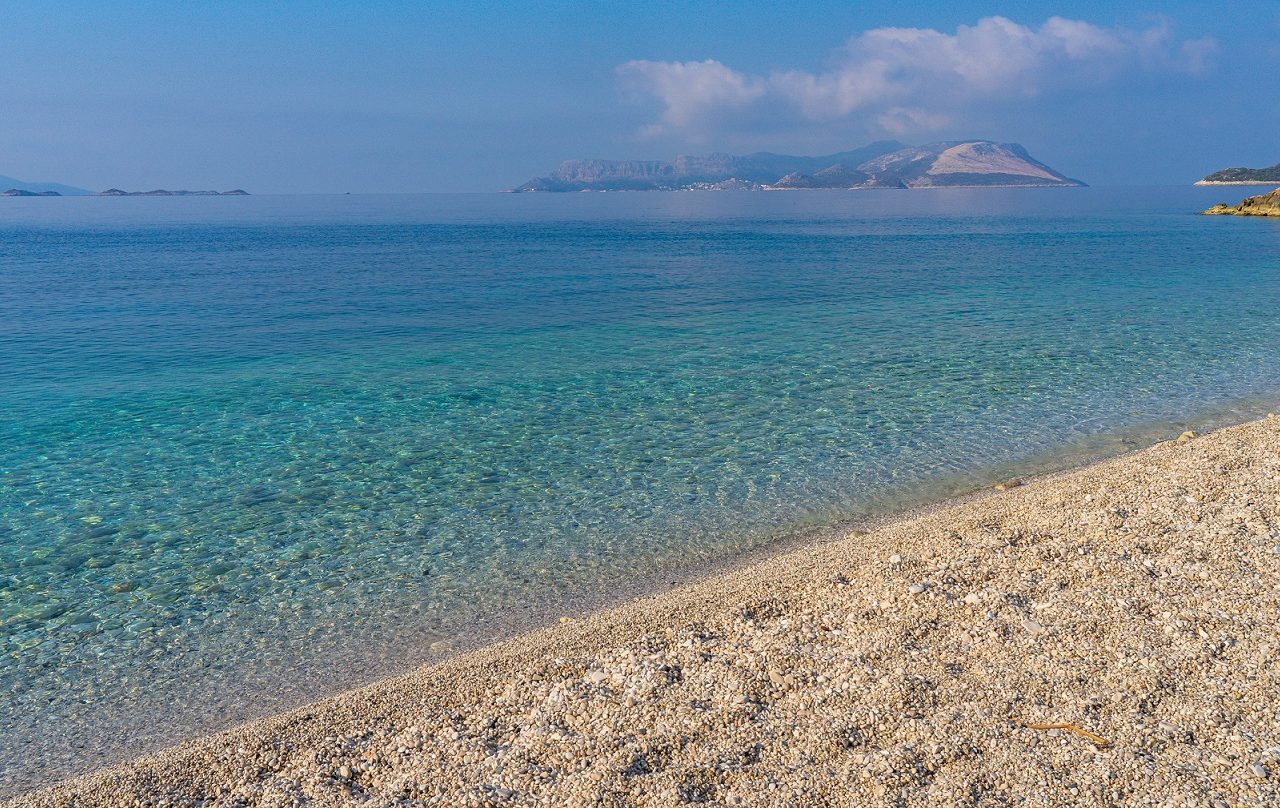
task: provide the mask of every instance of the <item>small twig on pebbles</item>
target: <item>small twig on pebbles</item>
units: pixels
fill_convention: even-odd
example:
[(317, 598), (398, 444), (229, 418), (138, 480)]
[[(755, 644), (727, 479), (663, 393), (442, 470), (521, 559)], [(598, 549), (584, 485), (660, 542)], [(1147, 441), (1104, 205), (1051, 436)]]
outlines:
[(1110, 741), (1070, 723), (1035, 723), (1021, 722), (1022, 726), (1029, 729), (1044, 730), (1064, 730), (1086, 739), (1100, 749), (1106, 749), (1112, 745)]

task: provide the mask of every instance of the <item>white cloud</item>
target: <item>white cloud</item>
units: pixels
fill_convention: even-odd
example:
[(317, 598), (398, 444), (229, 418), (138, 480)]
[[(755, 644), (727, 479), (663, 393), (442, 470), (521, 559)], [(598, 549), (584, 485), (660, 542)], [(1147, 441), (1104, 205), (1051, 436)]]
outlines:
[(833, 56), (831, 69), (822, 72), (780, 71), (766, 77), (746, 75), (712, 59), (702, 62), (631, 61), (617, 68), (619, 75), (630, 87), (657, 98), (665, 107), (660, 120), (649, 128), (650, 132), (700, 129), (711, 125), (718, 113), (764, 103), (789, 108), (808, 120), (835, 120), (863, 112), (883, 130), (897, 134), (943, 128), (951, 121), (945, 111), (976, 101), (1010, 101), (1066, 86), (1092, 86), (1132, 70), (1203, 73), (1217, 45), (1210, 37), (1176, 43), (1167, 24), (1161, 23), (1140, 31), (1104, 27), (1054, 16), (1035, 29), (995, 15), (957, 28), (953, 34), (922, 28), (878, 28), (854, 36)]
[(757, 78), (751, 78), (729, 68), (717, 61), (709, 59), (701, 62), (661, 62), (637, 60), (620, 65), (616, 72), (626, 88), (648, 93), (661, 99), (665, 107), (660, 123), (648, 128), (653, 133), (666, 129), (687, 129), (695, 127), (708, 117), (727, 109), (746, 106), (766, 93), (765, 81)]
[(940, 130), (951, 124), (951, 118), (947, 115), (916, 108), (892, 107), (876, 117), (876, 123), (882, 130), (895, 135), (903, 135), (914, 132)]
[(1179, 49), (1180, 60), (1186, 72), (1196, 75), (1202, 75), (1209, 70), (1211, 61), (1217, 50), (1217, 41), (1211, 36), (1206, 35), (1200, 38), (1183, 42)]

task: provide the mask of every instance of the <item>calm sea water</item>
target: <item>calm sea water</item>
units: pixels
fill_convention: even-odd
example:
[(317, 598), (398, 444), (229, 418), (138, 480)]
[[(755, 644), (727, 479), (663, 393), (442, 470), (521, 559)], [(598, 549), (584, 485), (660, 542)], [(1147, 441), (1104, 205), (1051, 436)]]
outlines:
[(1264, 411), (1280, 398), (1280, 222), (1192, 215), (1238, 190), (1182, 188), (972, 191), (0, 200), (0, 780), (10, 792), (381, 675), (587, 599), (773, 544), (795, 531), (880, 513), (1204, 424)]

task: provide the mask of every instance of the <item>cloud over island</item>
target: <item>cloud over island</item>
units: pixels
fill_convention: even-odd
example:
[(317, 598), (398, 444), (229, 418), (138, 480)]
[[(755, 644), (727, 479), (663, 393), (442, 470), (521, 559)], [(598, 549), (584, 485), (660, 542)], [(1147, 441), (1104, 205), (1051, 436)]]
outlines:
[(889, 27), (867, 30), (850, 38), (829, 60), (830, 68), (820, 73), (786, 69), (764, 76), (742, 73), (714, 59), (686, 62), (635, 60), (617, 66), (616, 74), (624, 89), (657, 99), (663, 107), (659, 119), (642, 130), (645, 135), (707, 132), (727, 116), (742, 116), (757, 108), (782, 109), (808, 121), (832, 121), (863, 114), (877, 128), (893, 134), (937, 130), (950, 125), (954, 112), (968, 104), (1017, 101), (1058, 89), (1095, 86), (1134, 72), (1195, 75), (1205, 72), (1217, 45), (1211, 37), (1178, 40), (1167, 23), (1161, 22), (1141, 30), (1102, 26), (1055, 16), (1035, 28), (993, 15), (948, 34), (934, 29)]

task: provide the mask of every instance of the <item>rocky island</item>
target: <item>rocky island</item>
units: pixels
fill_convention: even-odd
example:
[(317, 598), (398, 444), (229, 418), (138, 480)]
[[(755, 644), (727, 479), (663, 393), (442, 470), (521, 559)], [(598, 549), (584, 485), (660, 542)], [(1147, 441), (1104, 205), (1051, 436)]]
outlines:
[(1240, 167), (1224, 169), (1210, 174), (1194, 184), (1202, 186), (1223, 185), (1261, 185), (1280, 184), (1280, 163), (1266, 168), (1250, 168)]
[(99, 193), (98, 196), (188, 196), (233, 195), (249, 195), (246, 191), (239, 189), (221, 192), (210, 190), (191, 191), (187, 190), (172, 191), (161, 189), (146, 191), (125, 191), (120, 189), (112, 188)]
[(63, 195), (56, 191), (35, 191), (17, 188), (11, 188), (0, 193), (0, 196), (23, 197), (46, 197), (51, 196), (55, 197)]
[(1079, 187), (1085, 183), (1066, 176), (1031, 157), (1021, 145), (977, 140), (942, 142), (916, 147), (893, 141), (879, 141), (854, 150), (818, 157), (794, 156), (761, 152), (743, 156), (716, 154), (705, 156), (681, 156), (672, 161), (621, 160), (566, 160), (549, 176), (537, 178), (510, 190), (514, 192), (612, 190), (777, 190), (961, 187)]
[(1221, 203), (1203, 212), (1204, 215), (1268, 216), (1280, 217), (1280, 188), (1268, 193), (1247, 198), (1237, 205), (1231, 206)]

